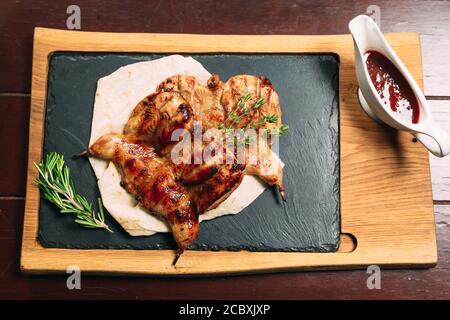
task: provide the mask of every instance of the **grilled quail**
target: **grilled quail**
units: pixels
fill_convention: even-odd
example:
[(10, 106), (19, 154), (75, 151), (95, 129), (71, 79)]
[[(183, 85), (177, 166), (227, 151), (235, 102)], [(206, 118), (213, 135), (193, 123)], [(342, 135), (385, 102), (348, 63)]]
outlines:
[[(278, 96), (267, 78), (244, 75), (233, 76), (224, 84), (216, 74), (209, 79), (206, 86), (199, 85), (193, 76), (176, 75), (165, 80), (157, 87), (157, 91), (140, 101), (133, 111), (122, 133), (109, 133), (99, 138), (89, 149), (90, 155), (115, 162), (121, 172), (123, 187), (138, 200), (142, 207), (152, 213), (165, 218), (171, 227), (174, 238), (178, 245), (178, 256), (197, 238), (198, 228), (198, 216), (208, 210), (215, 207), (227, 198), (230, 193), (239, 186), (245, 173), (256, 175), (269, 184), (278, 186), (283, 197), (281, 165), (274, 173), (266, 174), (263, 168), (275, 165), (268, 154), (268, 161), (249, 164), (239, 164), (236, 160), (236, 151), (228, 149), (226, 145), (221, 145), (215, 150), (222, 150), (221, 155), (231, 158), (232, 162), (224, 163), (218, 160), (219, 154), (212, 154), (211, 158), (200, 163), (192, 161), (198, 153), (203, 154), (206, 149), (215, 143), (207, 144), (203, 142), (198, 147), (192, 147), (190, 156), (177, 164), (170, 158), (178, 141), (172, 141), (172, 134), (178, 129), (183, 129), (187, 132), (193, 133), (200, 123), (202, 132), (223, 127), (237, 129), (255, 128), (270, 129), (279, 127), (281, 123), (281, 112)], [(240, 122), (231, 120), (233, 114), (240, 118)]]

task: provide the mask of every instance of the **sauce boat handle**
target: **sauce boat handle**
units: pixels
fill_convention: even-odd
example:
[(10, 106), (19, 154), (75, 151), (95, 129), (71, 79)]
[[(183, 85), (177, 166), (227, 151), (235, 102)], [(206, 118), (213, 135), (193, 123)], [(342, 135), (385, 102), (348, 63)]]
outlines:
[(425, 133), (413, 133), (414, 136), (434, 155), (438, 157), (444, 157), (450, 153), (450, 140), (447, 133), (438, 125), (434, 123), (431, 127), (431, 129)]

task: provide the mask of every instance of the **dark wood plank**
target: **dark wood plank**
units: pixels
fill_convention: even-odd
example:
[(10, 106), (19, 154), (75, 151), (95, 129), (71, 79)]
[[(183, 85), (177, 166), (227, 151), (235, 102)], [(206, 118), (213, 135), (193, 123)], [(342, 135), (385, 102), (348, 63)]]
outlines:
[[(223, 1), (206, 1), (197, 0), (189, 1), (177, 0), (157, 1), (144, 1), (102, 0), (96, 1), (80, 0), (75, 3), (81, 7), (81, 29), (85, 31), (140, 32), (241, 34), (327, 34), (348, 33), (348, 21), (356, 15), (366, 13), (368, 6), (374, 4), (372, 0), (357, 1), (328, 1), (324, 0), (311, 2), (254, 0), (244, 1), (235, 0)], [(2, 73), (0, 80), (0, 92), (30, 92), (32, 40), (33, 28), (37, 26), (66, 29), (67, 10), (68, 2), (54, 2), (43, 0), (25, 1), (0, 1), (0, 69)], [(381, 26), (383, 31), (416, 31), (426, 36), (432, 36), (434, 45), (448, 43), (450, 1), (390, 1), (384, 0), (375, 2), (381, 8)], [(425, 79), (432, 79), (431, 86), (450, 82), (448, 59), (437, 55), (436, 47), (424, 54), (426, 66), (439, 62), (437, 67), (430, 68), (432, 74), (425, 73)], [(443, 86), (438, 90), (429, 91), (435, 95), (442, 94)]]
[[(204, 279), (180, 279), (87, 277), (82, 279), (82, 291), (68, 291), (65, 286), (65, 276), (47, 276), (31, 277), (20, 274), (18, 263), (23, 210), (23, 200), (0, 198), (0, 298), (70, 298), (74, 297), (97, 298), (317, 298), (445, 298), (450, 299), (450, 242), (449, 238), (450, 210), (448, 206), (435, 206), (439, 253), (439, 262), (436, 268), (429, 270), (385, 270), (382, 276), (382, 290), (368, 290), (365, 285), (367, 277), (364, 271), (324, 272), (280, 274)], [(142, 32), (228, 33), (243, 34), (324, 34), (347, 33), (347, 23), (352, 17), (365, 12), (367, 7), (374, 1), (315, 1), (308, 4), (296, 1), (245, 1), (207, 2), (196, 0), (187, 2), (174, 0), (160, 1), (98, 1), (78, 0), (77, 4), (82, 8), (82, 31)], [(0, 1), (0, 92), (30, 92), (32, 35), (34, 26), (65, 28), (67, 3), (28, 0), (19, 2), (13, 1)], [(450, 75), (447, 58), (439, 52), (446, 52), (442, 46), (448, 47), (450, 27), (450, 3), (446, 1), (376, 1), (381, 9), (382, 31), (416, 31), (421, 33), (424, 52), (425, 82), (427, 95), (449, 95), (448, 90)], [(1, 157), (2, 177), (0, 181), (0, 195), (24, 195), (29, 97), (0, 97), (0, 149), (12, 152), (4, 152)], [(438, 196), (439, 200), (448, 198), (445, 192)]]
[(439, 262), (436, 268), (428, 270), (382, 270), (381, 281), (381, 290), (368, 290), (366, 286), (367, 275), (364, 270), (346, 271), (274, 274), (225, 277), (180, 279), (113, 277), (86, 276), (81, 279), (81, 290), (67, 290), (65, 275), (51, 276), (30, 276), (19, 273), (19, 262), (20, 242), (24, 205), (24, 200), (4, 200), (0, 201), (0, 298), (69, 298), (110, 299), (114, 298), (131, 299), (241, 299), (249, 298), (256, 299), (391, 299), (425, 298), (450, 299), (450, 239), (448, 235), (450, 224), (450, 206), (435, 206), (439, 249)]
[(0, 196), (22, 196), (25, 194), (26, 172), (28, 148), (28, 137), (30, 98), (26, 96), (0, 96), (0, 150), (2, 150), (2, 154), (0, 158), (0, 166), (2, 169), (2, 176), (0, 180)]

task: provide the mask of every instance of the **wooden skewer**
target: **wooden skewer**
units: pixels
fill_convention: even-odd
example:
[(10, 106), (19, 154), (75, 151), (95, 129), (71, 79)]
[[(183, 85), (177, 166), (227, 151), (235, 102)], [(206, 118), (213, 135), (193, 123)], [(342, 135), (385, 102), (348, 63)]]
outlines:
[(76, 155), (73, 155), (72, 158), (74, 160), (78, 159), (82, 157), (87, 157), (91, 156), (91, 154), (88, 149), (87, 149)]
[(283, 201), (286, 202), (286, 198), (284, 189), (281, 185), (277, 185), (278, 189), (278, 190)]
[(178, 248), (176, 252), (176, 256), (173, 262), (172, 263), (173, 267), (174, 266), (175, 268), (176, 264), (184, 251), (183, 249)]

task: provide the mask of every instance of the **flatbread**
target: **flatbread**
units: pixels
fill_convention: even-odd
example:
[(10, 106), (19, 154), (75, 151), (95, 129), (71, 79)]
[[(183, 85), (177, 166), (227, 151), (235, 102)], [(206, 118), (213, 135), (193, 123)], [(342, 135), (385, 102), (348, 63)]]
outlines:
[[(196, 77), (200, 84), (206, 84), (207, 80), (211, 75), (199, 62), (190, 57), (184, 57), (180, 55), (173, 55), (150, 61), (131, 64), (120, 68), (111, 74), (98, 80), (94, 106), (91, 132), (90, 145), (94, 143), (100, 136), (109, 132), (121, 133), (131, 113), (137, 104), (144, 98), (155, 91), (156, 87), (165, 79), (175, 74), (192, 75)], [(152, 235), (157, 232), (171, 232), (168, 224), (163, 220), (152, 215), (142, 208), (132, 196), (120, 186), (121, 177), (115, 165), (111, 162), (99, 159), (89, 158), (98, 181), (98, 185), (104, 206), (115, 220), (132, 236)], [(255, 200), (268, 187), (255, 176), (245, 175), (241, 184), (229, 197), (216, 208), (208, 211), (200, 216), (200, 221), (212, 219), (229, 214), (237, 214)]]

